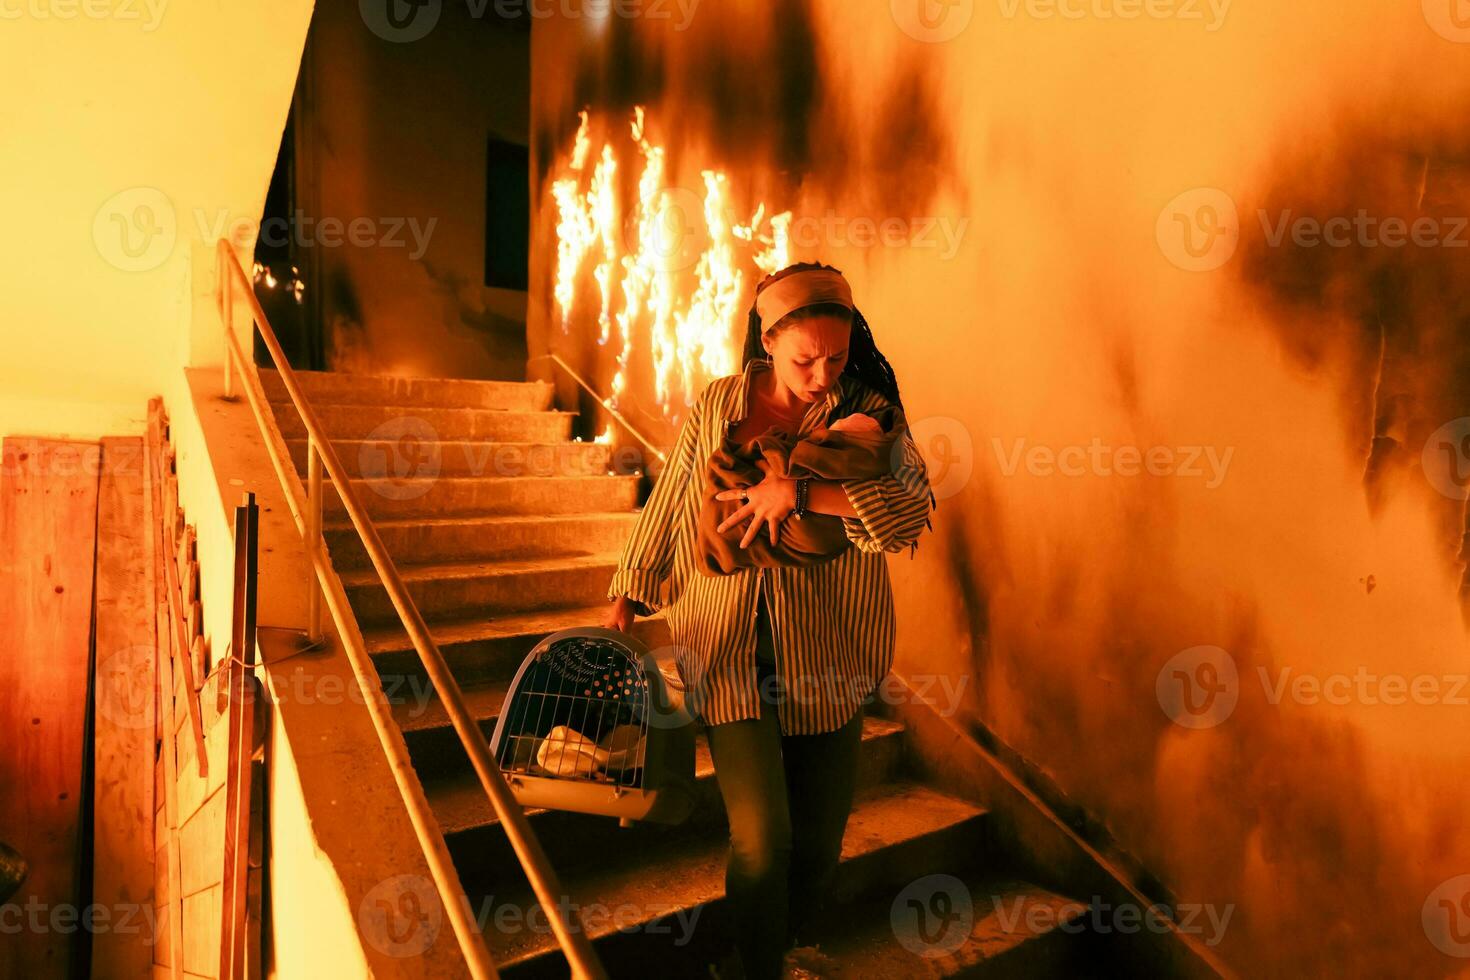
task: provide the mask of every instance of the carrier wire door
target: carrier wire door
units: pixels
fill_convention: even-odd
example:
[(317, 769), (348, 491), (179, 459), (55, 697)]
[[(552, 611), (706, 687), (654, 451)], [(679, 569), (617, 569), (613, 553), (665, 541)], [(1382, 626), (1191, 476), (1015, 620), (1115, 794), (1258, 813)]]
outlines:
[(625, 827), (635, 820), (674, 824), (684, 821), (692, 808), (694, 777), (694, 721), (672, 697), (653, 656), (634, 636), (598, 626), (562, 630), (545, 637), (523, 660), (512, 682), (495, 728), (490, 746), (518, 801), (523, 805), (618, 817)]

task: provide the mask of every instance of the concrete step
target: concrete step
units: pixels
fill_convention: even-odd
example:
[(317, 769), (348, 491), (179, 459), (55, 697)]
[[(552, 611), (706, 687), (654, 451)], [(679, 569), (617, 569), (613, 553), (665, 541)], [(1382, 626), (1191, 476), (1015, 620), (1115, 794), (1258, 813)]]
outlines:
[[(604, 596), (592, 604), (430, 623), (430, 631), (460, 685), (471, 686), (494, 680), (509, 682), (525, 656), (546, 636), (563, 629), (600, 625), (609, 605)], [(430, 688), (419, 659), (400, 624), (395, 623), (364, 631), (364, 638), (384, 686), (405, 692), (405, 697)], [(635, 619), (631, 633), (651, 650), (671, 643), (667, 620), (661, 612), (651, 617)]]
[[(409, 737), (420, 777), (462, 876), (472, 877), (480, 886), (505, 888), (524, 881), (516, 855), (452, 728), (447, 739), (437, 735), (438, 729), (420, 729), (417, 737), (435, 731), (432, 749), (426, 739)], [(695, 806), (688, 819), (676, 826), (642, 821), (624, 829), (614, 818), (531, 806), (524, 811), (558, 874), (570, 874), (609, 853), (637, 850), (653, 855), (672, 838), (728, 834), (726, 816), (705, 732), (696, 723)], [(882, 719), (865, 718), (857, 781), (858, 799), (880, 792), (900, 774), (903, 762), (902, 725)], [(455, 761), (452, 770), (437, 762), (433, 769), (419, 769), (419, 761), (428, 759), (433, 751), (441, 751)], [(494, 717), (482, 724), (487, 737), (493, 732)]]
[[(688, 966), (721, 953), (729, 935), (724, 906), (724, 880), (728, 840), (718, 834), (692, 838), (668, 838), (664, 844), (601, 850), (595, 863), (559, 874), (568, 907), (604, 914), (589, 915), (585, 928), (612, 976), (691, 976)], [(827, 900), (834, 905), (888, 890), (895, 892), (919, 877), (975, 867), (987, 849), (986, 812), (977, 806), (916, 783), (904, 782), (886, 785), (857, 801), (847, 823), (839, 868)], [(499, 971), (508, 978), (567, 976), (568, 967), (542, 914), (529, 917), (537, 902), (525, 881), (492, 890), (480, 890), (470, 877), (465, 882)]]
[[(514, 558), (540, 558), (621, 552), (639, 516), (633, 511), (618, 512), (559, 515), (492, 515), (442, 518), (398, 518), (375, 522), (376, 528), (391, 556), (401, 565), (463, 561), (485, 561)], [(355, 529), (344, 520), (325, 525), (324, 532), (334, 564), (340, 571), (368, 567), (367, 554)]]
[[(857, 903), (826, 909), (813, 926), (810, 942), (818, 955), (798, 961), (825, 980), (957, 980), (961, 978), (1024, 980), (1041, 977), (1066, 977), (1070, 980), (1104, 979), (1120, 975), (1088, 954), (1095, 937), (1088, 929), (1086, 905), (1026, 882), (981, 872), (959, 873), (941, 889), (906, 893), (892, 885)], [(967, 907), (971, 924), (969, 932), (950, 931), (942, 916), (962, 914)]]
[[(416, 605), (426, 619), (515, 612), (591, 604), (604, 595), (617, 564), (618, 555), (607, 553), (598, 555), (504, 561), (400, 566), (400, 573)], [(374, 568), (347, 571), (340, 576), (360, 623), (373, 626), (398, 619)]]
[[(612, 466), (612, 447), (608, 444), (582, 441), (526, 443), (522, 442), (437, 442), (420, 444), (412, 449), (396, 450), (392, 437), (386, 440), (333, 440), (333, 446), (351, 476), (373, 478), (434, 474), (440, 476), (535, 476), (540, 477), (606, 475)], [(307, 440), (300, 438), (286, 441), (299, 474), (306, 475)], [(642, 468), (642, 458), (624, 461), (620, 458), (623, 476)]]
[[(564, 442), (569, 440), (574, 413), (550, 410), (538, 411), (516, 411), (499, 409), (408, 407), (389, 404), (337, 404), (312, 402), (313, 407), (331, 439), (373, 441), (399, 445), (405, 471), (421, 469), (425, 462), (413, 453), (413, 447), (436, 442)], [(292, 404), (272, 402), (272, 410), (284, 439), (298, 440), (306, 438), (306, 427)]]
[[(601, 513), (632, 510), (636, 505), (640, 477), (607, 475), (562, 477), (435, 477), (351, 481), (355, 491), (375, 520), (417, 516), (440, 517), (472, 515)], [(323, 505), (328, 523), (345, 519), (345, 510), (331, 482), (324, 486)]]
[[(532, 382), (431, 378), (412, 378), (332, 372), (296, 371), (295, 375), (309, 401), (315, 406), (330, 404), (390, 405), (431, 407), (499, 409), (518, 411), (542, 411), (552, 407), (555, 386), (548, 382)], [(261, 369), (260, 375), (267, 397), (274, 402), (286, 402), (289, 396), (277, 371)]]

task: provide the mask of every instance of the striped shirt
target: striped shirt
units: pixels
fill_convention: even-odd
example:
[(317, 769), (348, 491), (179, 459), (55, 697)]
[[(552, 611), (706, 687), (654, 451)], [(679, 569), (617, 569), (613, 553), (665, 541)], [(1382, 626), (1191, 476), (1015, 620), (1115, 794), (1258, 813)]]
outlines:
[[(685, 685), (685, 706), (707, 726), (759, 717), (760, 702), (756, 685), (756, 601), (760, 589), (765, 591), (772, 628), (779, 691), (778, 716), (785, 734), (817, 734), (841, 727), (891, 669), (897, 628), (885, 554), (914, 548), (934, 503), (924, 462), (907, 430), (902, 438), (900, 462), (889, 475), (841, 483), (858, 517), (841, 519), (850, 545), (836, 558), (815, 565), (742, 568), (729, 575), (707, 576), (695, 567), (693, 543), (706, 462), (725, 434), (747, 415), (753, 375), (770, 367), (764, 359), (754, 358), (741, 374), (716, 378), (707, 385), (685, 419), (667, 463), (642, 510), (610, 582), (608, 599), (626, 595), (653, 611), (665, 608), (679, 674)], [(881, 393), (844, 374), (823, 400), (810, 406), (796, 435), (803, 437), (817, 426), (857, 412), (871, 412), (889, 403)]]

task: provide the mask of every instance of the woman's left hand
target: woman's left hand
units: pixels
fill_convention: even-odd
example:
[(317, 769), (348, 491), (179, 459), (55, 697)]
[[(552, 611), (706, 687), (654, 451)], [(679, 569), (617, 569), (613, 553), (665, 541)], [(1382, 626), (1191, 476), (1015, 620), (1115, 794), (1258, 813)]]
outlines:
[(760, 467), (766, 474), (761, 482), (747, 488), (726, 490), (715, 495), (718, 500), (740, 500), (743, 493), (748, 496), (748, 501), (722, 522), (716, 530), (720, 533), (748, 518), (751, 522), (740, 542), (740, 548), (746, 548), (764, 525), (768, 526), (772, 546), (778, 543), (779, 526), (795, 507), (795, 480), (778, 477), (765, 465)]

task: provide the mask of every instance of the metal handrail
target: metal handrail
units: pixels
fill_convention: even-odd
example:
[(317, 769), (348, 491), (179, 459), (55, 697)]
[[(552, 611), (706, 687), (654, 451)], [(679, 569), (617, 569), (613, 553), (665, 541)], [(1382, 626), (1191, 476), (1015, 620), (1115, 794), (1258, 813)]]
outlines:
[(626, 429), (663, 463), (667, 463), (667, 455), (656, 447), (620, 413), (612, 405), (609, 399), (603, 397), (577, 372), (564, 360), (554, 352), (530, 357), (527, 363), (544, 359), (550, 359), (556, 362)]
[[(603, 980), (607, 977), (575, 910), (580, 928), (573, 930), (562, 915), (561, 886), (527, 820), (489, 750), (486, 739), (464, 702), (462, 693), (355, 490), (327, 434), (304, 394), (237, 256), (225, 239), (217, 241), (218, 275), (217, 296), (226, 337), (225, 398), (233, 398), (233, 374), (238, 371), (273, 464), (306, 545), (310, 563), (359, 684), (372, 721), (447, 914), (472, 975), (479, 979), (499, 976), (473, 918), (446, 843), (416, 774), (401, 734), (393, 718), (345, 590), (321, 539), (321, 475), (331, 480), (383, 584), (533, 888), (575, 976)], [(308, 433), (308, 492), (304, 490), (281, 434), (272, 421), (267, 399), (252, 360), (247, 357), (234, 330), (233, 294), (236, 283), (241, 287), (252, 318)], [(307, 631), (318, 637), (320, 628), (314, 623)], [(309, 581), (308, 594), (318, 593)]]

